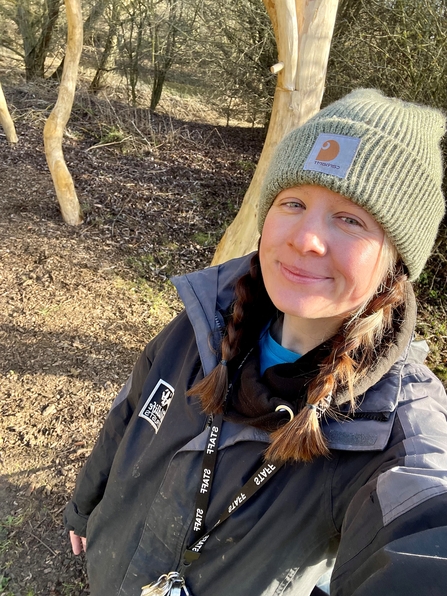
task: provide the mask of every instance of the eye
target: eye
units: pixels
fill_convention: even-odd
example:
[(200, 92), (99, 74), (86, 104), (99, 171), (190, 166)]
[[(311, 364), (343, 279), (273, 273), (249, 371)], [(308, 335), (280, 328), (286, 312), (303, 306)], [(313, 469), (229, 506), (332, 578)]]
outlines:
[(343, 216), (341, 217), (342, 221), (343, 221), (349, 225), (363, 227), (363, 225), (361, 221), (351, 216)]
[(302, 202), (298, 200), (294, 199), (285, 199), (282, 205), (288, 208), (293, 209), (299, 209), (304, 208), (304, 206)]

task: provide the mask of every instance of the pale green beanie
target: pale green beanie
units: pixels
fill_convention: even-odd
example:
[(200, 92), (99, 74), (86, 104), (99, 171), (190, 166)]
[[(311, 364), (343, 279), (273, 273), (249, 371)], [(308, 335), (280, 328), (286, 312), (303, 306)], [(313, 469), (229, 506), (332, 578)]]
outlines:
[(258, 228), (261, 232), (268, 211), (278, 193), (284, 189), (305, 184), (321, 185), (343, 195), (367, 210), (382, 226), (396, 248), (408, 270), (410, 280), (415, 280), (421, 272), (431, 252), (445, 208), (444, 198), (441, 189), (443, 170), (440, 142), (445, 130), (445, 117), (439, 110), (387, 97), (374, 89), (358, 89), (323, 109), (303, 125), (286, 136), (278, 146), (268, 169), (261, 192), (258, 215)]

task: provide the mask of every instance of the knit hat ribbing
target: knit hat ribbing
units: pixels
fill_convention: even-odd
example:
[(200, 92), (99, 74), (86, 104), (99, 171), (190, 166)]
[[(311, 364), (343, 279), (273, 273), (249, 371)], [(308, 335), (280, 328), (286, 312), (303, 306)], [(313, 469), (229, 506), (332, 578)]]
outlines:
[[(441, 187), (443, 170), (440, 142), (445, 130), (445, 117), (439, 110), (387, 97), (372, 89), (358, 89), (323, 109), (307, 122), (286, 136), (278, 146), (268, 169), (261, 193), (258, 215), (258, 228), (261, 233), (268, 210), (279, 192), (287, 188), (307, 184), (320, 185), (343, 195), (367, 210), (382, 226), (405, 263), (411, 281), (418, 277), (430, 255), (445, 208)], [(335, 140), (335, 156), (331, 152)]]

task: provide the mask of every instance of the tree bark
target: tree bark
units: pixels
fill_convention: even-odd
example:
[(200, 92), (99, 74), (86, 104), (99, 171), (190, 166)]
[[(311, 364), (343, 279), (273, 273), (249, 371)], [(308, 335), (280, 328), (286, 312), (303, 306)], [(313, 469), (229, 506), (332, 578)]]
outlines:
[(62, 139), (64, 130), (70, 116), (73, 103), (79, 62), (82, 49), (83, 35), (81, 4), (80, 0), (65, 0), (68, 30), (67, 41), (67, 47), (62, 78), (57, 101), (55, 106), (44, 127), (44, 141), (46, 158), (53, 180), (63, 219), (67, 224), (76, 225), (82, 223), (82, 214), (72, 179), (65, 162), (62, 149)]
[(266, 139), (255, 173), (238, 214), (226, 231), (216, 250), (213, 260), (213, 264), (221, 263), (229, 259), (246, 254), (257, 247), (258, 236), (256, 216), (260, 190), (275, 148), (287, 133), (304, 123), (319, 110), (323, 94), (329, 52), (338, 4), (338, 0), (263, 0), (272, 23), (278, 48), (278, 61), (285, 65), (279, 72), (270, 122)]
[(14, 124), (9, 112), (6, 102), (1, 83), (0, 84), (0, 122), (6, 135), (7, 141), (12, 144), (17, 144), (18, 140)]

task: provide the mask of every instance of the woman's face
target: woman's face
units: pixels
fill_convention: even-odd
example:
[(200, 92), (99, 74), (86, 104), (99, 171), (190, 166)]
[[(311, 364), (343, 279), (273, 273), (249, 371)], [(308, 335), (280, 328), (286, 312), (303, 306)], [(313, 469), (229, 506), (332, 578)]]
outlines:
[(326, 319), (329, 326), (337, 328), (345, 318), (363, 304), (374, 294), (385, 272), (381, 255), (385, 237), (383, 229), (367, 211), (341, 195), (323, 187), (310, 185), (304, 185), (284, 190), (279, 193), (268, 212), (262, 232), (259, 255), (264, 282), (268, 293), (275, 306), (289, 317), (297, 317), (301, 319)]

